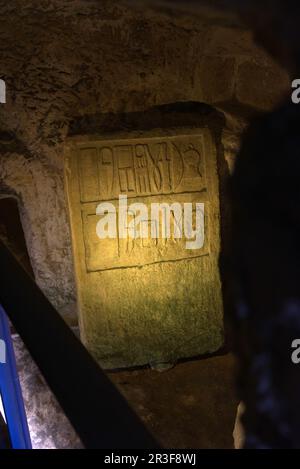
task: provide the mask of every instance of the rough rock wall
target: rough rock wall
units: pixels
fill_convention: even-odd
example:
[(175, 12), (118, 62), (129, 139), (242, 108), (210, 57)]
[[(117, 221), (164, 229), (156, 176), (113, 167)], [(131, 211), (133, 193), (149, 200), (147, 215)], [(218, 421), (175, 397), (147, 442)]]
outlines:
[[(55, 306), (62, 311), (74, 301), (74, 285), (68, 224), (66, 214), (63, 181), (63, 146), (71, 121), (79, 117), (98, 113), (142, 111), (152, 106), (181, 101), (196, 101), (206, 103), (226, 112), (227, 116), (243, 116), (243, 121), (252, 110), (270, 110), (289, 86), (287, 75), (254, 45), (248, 30), (213, 24), (210, 18), (172, 16), (149, 10), (135, 11), (120, 1), (44, 0), (0, 2), (0, 78), (5, 80), (7, 88), (7, 103), (0, 106), (0, 130), (9, 134), (21, 144), (15, 149), (5, 134), (0, 150), (0, 193), (13, 193), (18, 197), (22, 221), (33, 268), (38, 283)], [(224, 130), (224, 139), (229, 165), (237, 146), (239, 125), (235, 124)]]
[(15, 195), (18, 199), (21, 218), (28, 251), (37, 282), (51, 302), (61, 309), (67, 304), (74, 301), (72, 276), (71, 249), (68, 234), (68, 223), (64, 206), (63, 178), (57, 168), (41, 162), (39, 159), (31, 157), (27, 158), (21, 153), (9, 153), (3, 152), (0, 159), (1, 188), (4, 193)]
[(19, 377), (23, 395), (24, 402), (30, 434), (33, 449), (78, 449), (82, 448), (82, 444), (61, 408), (55, 397), (50, 390), (19, 336), (13, 335), (13, 343), (17, 361)]

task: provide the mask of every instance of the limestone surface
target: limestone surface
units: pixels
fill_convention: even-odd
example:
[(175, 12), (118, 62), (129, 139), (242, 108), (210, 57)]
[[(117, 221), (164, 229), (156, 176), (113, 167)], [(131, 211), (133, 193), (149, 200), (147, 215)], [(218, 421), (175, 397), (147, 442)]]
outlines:
[[(82, 336), (89, 349), (106, 369), (157, 363), (175, 362), (178, 358), (195, 356), (216, 351), (223, 345), (223, 319), (221, 285), (218, 269), (218, 258), (220, 250), (220, 215), (216, 149), (209, 129), (174, 130), (116, 134), (112, 136), (75, 137), (67, 142), (65, 168), (75, 264)], [(112, 232), (99, 237), (98, 227), (102, 220), (112, 224)], [(203, 231), (203, 238), (198, 240), (196, 233)], [(189, 221), (193, 230), (193, 234), (186, 228)], [(103, 213), (99, 213), (99, 206), (103, 207)]]

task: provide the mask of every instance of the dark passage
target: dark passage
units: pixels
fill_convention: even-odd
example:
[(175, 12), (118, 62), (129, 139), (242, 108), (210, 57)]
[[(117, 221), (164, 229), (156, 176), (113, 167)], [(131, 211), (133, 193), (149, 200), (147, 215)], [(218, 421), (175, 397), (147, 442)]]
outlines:
[(20, 218), (17, 200), (13, 197), (4, 197), (0, 199), (0, 238), (15, 256), (26, 271), (33, 277), (33, 272), (28, 253), (23, 230)]

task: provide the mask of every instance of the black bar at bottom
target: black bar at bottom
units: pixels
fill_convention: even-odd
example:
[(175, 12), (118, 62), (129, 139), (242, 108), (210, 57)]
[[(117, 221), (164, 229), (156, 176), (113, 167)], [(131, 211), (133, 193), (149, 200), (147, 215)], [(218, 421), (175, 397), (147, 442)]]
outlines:
[(209, 468), (228, 468), (232, 469), (236, 468), (257, 466), (265, 468), (274, 467), (279, 463), (285, 466), (290, 453), (285, 450), (201, 450), (198, 449), (167, 450), (163, 449), (158, 451), (135, 450), (131, 451), (114, 451), (100, 450), (96, 452), (90, 451), (85, 452), (77, 450), (71, 452), (62, 450), (54, 451), (49, 450), (43, 451), (3, 451), (1, 455), (1, 462), (6, 463), (15, 462), (28, 469), (45, 467), (46, 462), (52, 468), (54, 463), (69, 463), (74, 461), (78, 464), (86, 466), (95, 464), (95, 455), (99, 464), (100, 465), (108, 468), (113, 466), (118, 467), (134, 468), (145, 467), (172, 467)]

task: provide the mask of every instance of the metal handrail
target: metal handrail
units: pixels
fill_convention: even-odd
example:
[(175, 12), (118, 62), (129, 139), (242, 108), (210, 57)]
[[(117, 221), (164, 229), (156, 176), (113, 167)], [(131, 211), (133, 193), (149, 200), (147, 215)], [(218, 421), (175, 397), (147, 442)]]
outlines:
[(4, 341), (5, 347), (5, 358), (4, 363), (0, 359), (0, 392), (2, 400), (8, 429), (12, 449), (32, 449), (27, 419), (24, 406), (22, 393), (18, 375), (16, 361), (11, 336), (9, 323), (4, 310), (0, 304), (0, 338)]
[(4, 244), (0, 242), (0, 302), (48, 384), (74, 428), (86, 448), (121, 449), (158, 448), (158, 444), (120, 393), (111, 382), (80, 341), (66, 324), (46, 297)]

